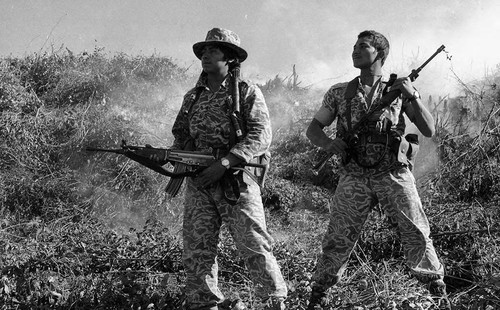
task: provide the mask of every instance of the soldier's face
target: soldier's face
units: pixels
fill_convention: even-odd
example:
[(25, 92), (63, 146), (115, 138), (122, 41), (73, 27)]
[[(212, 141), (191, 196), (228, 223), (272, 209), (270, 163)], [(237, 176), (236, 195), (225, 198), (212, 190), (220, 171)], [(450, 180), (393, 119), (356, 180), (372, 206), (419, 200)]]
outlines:
[(227, 67), (227, 62), (224, 58), (223, 52), (217, 47), (208, 45), (202, 50), (202, 54), (201, 61), (203, 70), (207, 73), (227, 73), (228, 68)]
[(368, 68), (374, 63), (377, 58), (378, 53), (375, 47), (371, 45), (371, 41), (369, 37), (363, 37), (359, 38), (353, 48), (352, 56), (353, 62), (354, 67), (359, 69)]

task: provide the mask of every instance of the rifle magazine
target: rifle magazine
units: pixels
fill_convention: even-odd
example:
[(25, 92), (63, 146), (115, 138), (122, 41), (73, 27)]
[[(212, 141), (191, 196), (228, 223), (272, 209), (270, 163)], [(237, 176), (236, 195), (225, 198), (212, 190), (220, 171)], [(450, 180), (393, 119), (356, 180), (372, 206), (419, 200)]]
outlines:
[[(184, 177), (179, 177), (177, 178), (170, 178), (170, 179), (165, 189), (165, 192), (172, 197), (174, 197), (177, 195), (181, 188), (184, 180)], [(176, 173), (183, 173), (187, 171), (188, 167), (188, 165), (181, 163), (176, 162), (174, 165), (174, 169), (173, 172)]]

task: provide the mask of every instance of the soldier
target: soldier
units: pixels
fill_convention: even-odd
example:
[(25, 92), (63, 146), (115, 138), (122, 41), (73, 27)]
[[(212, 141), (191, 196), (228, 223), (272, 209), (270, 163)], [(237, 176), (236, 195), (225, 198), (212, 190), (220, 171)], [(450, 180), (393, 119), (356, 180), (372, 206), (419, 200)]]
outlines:
[[(443, 279), (444, 269), (437, 256), (431, 239), (429, 224), (416, 189), (415, 180), (411, 172), (412, 162), (406, 156), (410, 144), (404, 136), (405, 126), (404, 112), (424, 136), (431, 137), (435, 131), (433, 118), (421, 101), (419, 94), (413, 86), (409, 78), (396, 79), (391, 89), (400, 90), (402, 95), (383, 109), (377, 109), (385, 92), (386, 82), (382, 81), (381, 69), (389, 52), (389, 43), (382, 34), (371, 30), (361, 32), (354, 46), (352, 57), (354, 67), (360, 70), (360, 75), (350, 82), (334, 85), (325, 94), (322, 105), (307, 129), (307, 136), (313, 144), (341, 157), (343, 163), (340, 174), (340, 179), (334, 195), (329, 225), (323, 241), (322, 254), (317, 264), (308, 309), (321, 309), (327, 289), (338, 283), (346, 267), (347, 261), (370, 211), (378, 204), (398, 225), (405, 250), (407, 262), (417, 279), (426, 284), (441, 309), (451, 309)], [(349, 132), (362, 116), (371, 110), (375, 110), (355, 139), (348, 139)], [(322, 129), (332, 124), (336, 120), (336, 138), (330, 139)]]
[(247, 52), (241, 47), (238, 35), (228, 29), (214, 28), (207, 33), (206, 40), (193, 45), (194, 54), (200, 59), (203, 70), (195, 87), (187, 93), (172, 129), (175, 139), (172, 148), (211, 152), (219, 159), (200, 173), (197, 177), (188, 179), (186, 189), (183, 225), (183, 262), (187, 277), (185, 290), (188, 309), (224, 309), (228, 304), (218, 287), (217, 248), (221, 223), (227, 225), (239, 251), (244, 258), (251, 277), (256, 285), (256, 294), (265, 305), (264, 309), (285, 309), (284, 301), (287, 295), (287, 289), (277, 262), (271, 251), (272, 238), (266, 229), (265, 216), (259, 185), (248, 174), (240, 172), (234, 177), (230, 168), (239, 164), (253, 161), (267, 152), (271, 142), (272, 134), (268, 110), (261, 90), (255, 85), (242, 81), (238, 83), (241, 101), (242, 130), (245, 134), (239, 139), (235, 138), (235, 127), (230, 118), (234, 108), (231, 90), (232, 67), (247, 59)]

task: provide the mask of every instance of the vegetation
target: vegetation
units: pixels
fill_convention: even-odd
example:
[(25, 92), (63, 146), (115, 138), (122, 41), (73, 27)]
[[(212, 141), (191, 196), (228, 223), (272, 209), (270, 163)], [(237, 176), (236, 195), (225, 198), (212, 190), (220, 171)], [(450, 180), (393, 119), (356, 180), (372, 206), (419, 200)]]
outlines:
[[(132, 143), (168, 147), (171, 142), (170, 129), (185, 92), (197, 79), (168, 58), (153, 56), (106, 55), (101, 48), (90, 54), (75, 54), (68, 50), (0, 60), (0, 309), (179, 309), (183, 301), (182, 288), (184, 281), (181, 254), (182, 197), (169, 198), (163, 191), (169, 180), (121, 156), (85, 153), (84, 146), (116, 147), (123, 138)], [(499, 91), (500, 67), (496, 73), (475, 84), (462, 84), (465, 96), (428, 101), (435, 114), (438, 133), (432, 140), (423, 141), (418, 165), (425, 168), (416, 172), (424, 205), (430, 221), (435, 244), (445, 265), (451, 299), (458, 309), (500, 309), (499, 214)], [(262, 86), (273, 120), (274, 137), (272, 166), (263, 193), (269, 228), (276, 241), (274, 251), (289, 287), (288, 309), (304, 309), (309, 292), (309, 283), (320, 249), (322, 236), (326, 228), (330, 201), (338, 176), (335, 158), (319, 176), (311, 175), (310, 168), (323, 154), (309, 143), (303, 132), (319, 104), (323, 92), (301, 87), (295, 69), (289, 78), (276, 77)], [(330, 295), (332, 303), (346, 309), (430, 309), (432, 305), (426, 289), (411, 276), (405, 264), (399, 236), (383, 214), (373, 213), (353, 254), (344, 280)], [(227, 297), (241, 299), (252, 309), (258, 309), (250, 279), (227, 231), (223, 230), (219, 253), (220, 284)]]

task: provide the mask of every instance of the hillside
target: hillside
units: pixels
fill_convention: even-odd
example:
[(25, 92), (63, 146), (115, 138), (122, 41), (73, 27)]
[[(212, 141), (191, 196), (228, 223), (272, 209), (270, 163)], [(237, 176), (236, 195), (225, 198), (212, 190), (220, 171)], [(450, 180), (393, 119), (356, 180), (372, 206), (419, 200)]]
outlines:
[[(0, 309), (180, 309), (184, 277), (181, 260), (182, 195), (171, 199), (164, 192), (168, 179), (122, 156), (84, 151), (85, 146), (117, 148), (123, 138), (130, 144), (168, 147), (172, 141), (170, 130), (184, 94), (197, 79), (168, 58), (153, 56), (107, 55), (97, 48), (92, 54), (74, 54), (69, 50), (1, 60), (0, 91), (0, 268)], [(438, 132), (434, 138), (422, 140), (415, 174), (425, 208), (429, 218), (435, 245), (445, 265), (451, 299), (458, 309), (500, 309), (500, 212), (498, 207), (500, 187), (499, 157), (500, 133), (499, 71), (475, 84), (462, 83), (463, 97), (430, 99), (428, 103), (435, 116)], [(310, 172), (311, 167), (323, 154), (305, 138), (305, 129), (319, 105), (324, 92), (301, 87), (294, 71), (290, 77), (277, 77), (260, 86), (267, 100), (273, 123), (272, 164), (263, 194), (269, 229), (276, 241), (274, 252), (289, 286), (288, 309), (304, 309), (309, 292), (309, 281), (319, 253), (322, 236), (326, 228), (330, 200), (338, 178), (335, 159), (316, 177)], [(431, 309), (427, 290), (413, 279), (405, 265), (400, 239), (385, 215), (374, 212), (368, 222), (338, 291), (344, 297), (339, 307), (348, 309)], [(226, 297), (241, 298), (252, 307), (255, 301), (249, 277), (227, 231), (223, 230), (219, 256), (220, 282)]]

